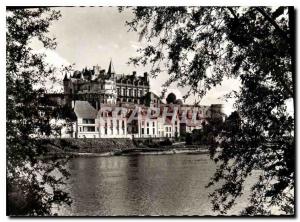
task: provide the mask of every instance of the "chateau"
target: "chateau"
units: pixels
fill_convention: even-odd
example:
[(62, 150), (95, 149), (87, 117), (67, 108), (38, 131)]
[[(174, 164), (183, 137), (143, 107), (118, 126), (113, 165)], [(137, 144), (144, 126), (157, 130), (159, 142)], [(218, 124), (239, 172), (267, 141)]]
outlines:
[(132, 75), (116, 74), (113, 67), (112, 61), (111, 61), (107, 72), (99, 66), (95, 66), (91, 69), (86, 68), (81, 71), (75, 71), (69, 79), (66, 74), (63, 81), (64, 89), (64, 94), (70, 96), (74, 100), (79, 100), (88, 101), (97, 109), (99, 109), (101, 103), (108, 104), (115, 104), (118, 102), (126, 102), (138, 104), (142, 104), (142, 98), (149, 92), (150, 88), (148, 73), (144, 72), (143, 76), (137, 76), (137, 73), (134, 71)]
[(55, 99), (58, 104), (71, 107), (76, 117), (76, 120), (63, 136), (77, 138), (171, 138), (178, 137), (182, 134), (189, 133), (196, 129), (200, 129), (212, 118), (223, 118), (222, 104), (213, 104), (210, 106), (195, 106), (184, 104), (180, 99), (170, 104), (163, 103), (159, 97), (150, 91), (150, 85), (148, 73), (144, 73), (139, 76), (135, 71), (130, 75), (116, 74), (111, 60), (107, 71), (97, 65), (90, 69), (85, 68), (81, 71), (75, 71), (69, 76), (66, 74), (63, 80), (64, 94), (49, 95), (49, 98)]

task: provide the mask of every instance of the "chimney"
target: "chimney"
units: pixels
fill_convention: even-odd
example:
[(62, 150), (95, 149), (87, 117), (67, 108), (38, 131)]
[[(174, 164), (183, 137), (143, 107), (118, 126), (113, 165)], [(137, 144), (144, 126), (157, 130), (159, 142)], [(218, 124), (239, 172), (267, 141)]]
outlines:
[(132, 77), (136, 77), (136, 71), (133, 71), (132, 75), (134, 76)]
[(144, 72), (144, 78), (147, 83), (148, 81), (148, 73), (146, 72)]

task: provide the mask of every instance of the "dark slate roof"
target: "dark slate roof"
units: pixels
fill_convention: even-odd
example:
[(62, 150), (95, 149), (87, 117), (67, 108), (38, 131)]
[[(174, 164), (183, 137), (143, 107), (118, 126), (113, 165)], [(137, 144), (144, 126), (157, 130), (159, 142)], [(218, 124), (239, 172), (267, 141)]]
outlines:
[(92, 107), (89, 102), (85, 101), (75, 101), (75, 104), (74, 111), (78, 119), (79, 118), (92, 119), (96, 119), (97, 115), (97, 110)]
[(147, 83), (147, 80), (143, 77), (145, 76), (137, 76), (132, 74), (132, 75), (117, 74), (116, 76), (117, 82), (117, 83), (120, 82), (126, 82), (128, 81), (133, 84), (137, 84), (138, 82), (142, 83), (141, 82)]

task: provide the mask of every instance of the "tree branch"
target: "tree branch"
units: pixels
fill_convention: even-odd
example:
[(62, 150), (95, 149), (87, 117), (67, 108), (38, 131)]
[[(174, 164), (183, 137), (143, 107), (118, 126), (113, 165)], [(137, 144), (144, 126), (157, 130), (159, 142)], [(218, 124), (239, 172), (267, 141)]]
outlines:
[(228, 7), (228, 9), (231, 13), (235, 19), (239, 19), (238, 18), (234, 11), (232, 7)]
[(279, 26), (261, 7), (255, 7), (255, 8), (265, 19), (271, 23), (280, 34), (282, 37), (288, 41), (290, 40), (286, 32), (282, 30)]

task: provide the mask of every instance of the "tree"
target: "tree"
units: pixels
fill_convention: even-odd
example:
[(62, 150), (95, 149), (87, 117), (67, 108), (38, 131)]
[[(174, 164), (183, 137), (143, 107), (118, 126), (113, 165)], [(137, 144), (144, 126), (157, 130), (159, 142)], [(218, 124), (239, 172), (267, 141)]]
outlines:
[(181, 99), (177, 99), (175, 102), (175, 104), (179, 105), (183, 105), (183, 101)]
[(174, 104), (176, 100), (176, 95), (173, 93), (169, 93), (166, 99), (167, 103), (168, 104), (172, 104), (170, 103)]
[(237, 131), (241, 129), (241, 120), (240, 116), (237, 111), (235, 111), (231, 113), (225, 121), (224, 126), (223, 128), (226, 129), (233, 129)]
[(68, 194), (61, 189), (65, 182), (65, 178), (69, 175), (65, 168), (66, 159), (58, 159), (54, 156), (46, 158), (47, 150), (44, 146), (44, 141), (40, 138), (51, 135), (53, 129), (49, 122), (51, 118), (55, 117), (57, 113), (54, 107), (49, 105), (45, 99), (46, 90), (42, 81), (53, 75), (53, 69), (44, 61), (45, 55), (36, 53), (30, 46), (31, 41), (36, 40), (41, 42), (45, 48), (54, 49), (56, 45), (55, 40), (47, 36), (48, 29), (51, 23), (60, 17), (60, 12), (46, 8), (36, 8), (32, 9), (20, 8), (7, 8), (6, 55), (6, 76), (7, 94), (6, 98), (7, 102), (6, 136), (7, 152), (7, 215), (52, 215), (52, 206), (58, 206), (62, 204), (70, 204), (70, 199)]
[(195, 93), (201, 97), (209, 90), (222, 82), (225, 77), (238, 78), (242, 84), (239, 92), (233, 92), (227, 95), (236, 99), (235, 106), (241, 117), (241, 125), (238, 133), (231, 128), (223, 129), (218, 132), (221, 151), (216, 153), (215, 147), (211, 147), (212, 158), (219, 163), (218, 168), (209, 186), (223, 180), (222, 186), (216, 189), (211, 195), (214, 210), (225, 213), (234, 205), (235, 201), (242, 193), (245, 180), (252, 174), (255, 169), (259, 169), (263, 172), (258, 181), (252, 188), (252, 196), (250, 205), (242, 212), (250, 215), (267, 214), (272, 214), (271, 207), (277, 207), (287, 214), (294, 214), (294, 181), (295, 173), (294, 154), (295, 150), (294, 133), (294, 115), (287, 113), (287, 103), (294, 100), (295, 77), (294, 30), (294, 7), (279, 7), (275, 8), (263, 7), (138, 7), (132, 9), (134, 16), (132, 20), (126, 22), (130, 29), (139, 33), (140, 40), (145, 39), (146, 46), (138, 50), (140, 54), (129, 61), (135, 65), (145, 65), (151, 62), (152, 66), (151, 74), (154, 78), (163, 70), (167, 70), (169, 77), (164, 84), (165, 89), (173, 83), (180, 87), (189, 86), (190, 90), (183, 98)]

